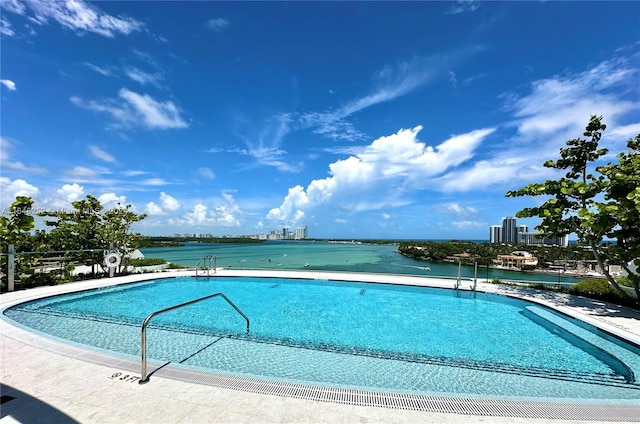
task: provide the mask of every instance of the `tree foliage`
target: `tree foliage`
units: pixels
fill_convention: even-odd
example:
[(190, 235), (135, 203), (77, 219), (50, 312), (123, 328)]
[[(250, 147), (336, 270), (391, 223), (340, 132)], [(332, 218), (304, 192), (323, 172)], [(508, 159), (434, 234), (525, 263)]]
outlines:
[[(18, 196), (9, 209), (9, 216), (0, 216), (0, 247), (3, 253), (7, 251), (10, 244), (14, 245), (16, 252), (38, 251), (43, 252), (65, 251), (64, 262), (80, 262), (92, 266), (103, 263), (104, 251), (111, 248), (125, 256), (138, 247), (139, 234), (132, 234), (131, 229), (133, 224), (146, 218), (146, 214), (136, 214), (131, 209), (131, 205), (119, 205), (106, 211), (98, 199), (89, 194), (85, 199), (72, 202), (73, 209), (48, 210), (37, 214), (45, 219), (44, 224), (52, 229), (47, 233), (41, 232), (31, 233), (35, 226), (33, 210), (34, 201), (30, 197)], [(16, 278), (34, 272), (30, 268), (36, 265), (39, 255), (16, 255)], [(30, 279), (43, 276), (34, 274), (22, 282), (24, 287)], [(6, 257), (2, 256), (2, 269), (6, 266)], [(6, 276), (2, 277), (3, 288)]]
[[(547, 200), (540, 206), (523, 209), (515, 215), (520, 218), (529, 217), (538, 217), (543, 221), (535, 228), (548, 237), (557, 237), (575, 233), (580, 243), (589, 246), (602, 272), (615, 290), (624, 297), (628, 297), (627, 293), (621, 289), (609, 272), (605, 263), (622, 265), (629, 273), (637, 294), (640, 295), (637, 271), (633, 272), (627, 265), (629, 261), (640, 258), (638, 219), (640, 196), (638, 174), (640, 170), (638, 155), (639, 136), (628, 142), (629, 151), (618, 155), (619, 162), (615, 164), (610, 163), (595, 169), (598, 174), (591, 173), (592, 164), (608, 153), (607, 149), (598, 148), (598, 144), (606, 127), (602, 122), (602, 116), (592, 116), (581, 138), (566, 141), (567, 148), (560, 148), (560, 159), (546, 161), (543, 166), (565, 171), (565, 175), (557, 180), (548, 180), (543, 183), (532, 183), (518, 190), (506, 192), (506, 197), (533, 196), (548, 196)], [(603, 249), (602, 242), (605, 237), (615, 238), (617, 244)]]
[(10, 207), (8, 216), (0, 216), (0, 247), (2, 252), (6, 252), (9, 244), (13, 244), (18, 250), (26, 241), (28, 233), (34, 228), (35, 223), (33, 215), (31, 212), (34, 202), (31, 198), (23, 196), (18, 196)]
[(138, 247), (137, 242), (138, 235), (130, 232), (132, 224), (146, 218), (145, 214), (138, 215), (131, 211), (131, 205), (121, 206), (105, 211), (99, 200), (88, 194), (85, 199), (72, 202), (73, 210), (59, 210), (42, 212), (38, 215), (48, 218), (44, 224), (53, 227), (49, 234), (49, 242), (53, 250), (82, 250), (95, 249), (97, 252), (79, 252), (75, 257), (89, 265), (101, 263), (103, 255), (102, 251), (112, 248), (124, 255), (130, 253)]

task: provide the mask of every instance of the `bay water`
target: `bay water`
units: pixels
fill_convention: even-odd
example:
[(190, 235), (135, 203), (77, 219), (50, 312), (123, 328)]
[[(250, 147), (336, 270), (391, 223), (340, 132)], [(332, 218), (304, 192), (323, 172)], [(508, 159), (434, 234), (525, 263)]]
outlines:
[[(210, 255), (215, 256), (215, 266), (220, 267), (238, 269), (265, 269), (334, 271), (391, 274), (405, 274), (444, 278), (457, 278), (459, 264), (416, 260), (405, 257), (397, 252), (398, 244), (385, 244), (312, 241), (266, 241), (262, 243), (205, 243), (189, 242), (181, 247), (144, 248), (139, 250), (148, 258), (161, 258), (173, 263), (189, 267), (196, 267), (203, 256)], [(499, 279), (503, 281), (512, 281), (545, 282), (557, 284), (569, 284), (579, 282), (578, 278), (553, 274), (547, 274), (501, 270), (478, 266), (477, 279)], [(462, 265), (461, 276), (465, 279), (473, 278), (476, 273), (474, 267)]]

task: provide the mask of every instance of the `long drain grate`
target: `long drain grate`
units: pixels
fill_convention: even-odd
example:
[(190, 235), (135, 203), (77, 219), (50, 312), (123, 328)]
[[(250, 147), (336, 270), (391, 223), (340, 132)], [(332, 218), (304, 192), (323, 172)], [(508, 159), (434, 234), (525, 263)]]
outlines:
[(367, 406), (440, 413), (451, 413), (467, 415), (528, 418), (618, 422), (640, 422), (640, 405), (613, 405), (560, 403), (464, 398), (454, 398), (423, 395), (399, 394), (370, 391), (364, 391), (268, 381), (192, 371), (167, 367), (157, 371), (156, 376), (187, 382), (254, 393), (361, 406)]

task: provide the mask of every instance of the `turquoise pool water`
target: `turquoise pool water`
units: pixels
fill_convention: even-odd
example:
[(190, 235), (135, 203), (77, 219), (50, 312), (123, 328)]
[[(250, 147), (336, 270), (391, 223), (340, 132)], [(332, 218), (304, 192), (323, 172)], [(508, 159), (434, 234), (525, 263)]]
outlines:
[(399, 392), (535, 398), (606, 400), (612, 402), (637, 402), (640, 397), (640, 350), (535, 304), (498, 295), (398, 285), (294, 279), (221, 277), (205, 278), (186, 277), (162, 279), (42, 299), (6, 309), (5, 316), (25, 326), (58, 338), (127, 355), (140, 356), (140, 328), (145, 317), (155, 311), (222, 291), (251, 319), (251, 332), (246, 335), (244, 319), (219, 297), (211, 299), (155, 317), (148, 328), (148, 354), (150, 359), (238, 375), (287, 381)]

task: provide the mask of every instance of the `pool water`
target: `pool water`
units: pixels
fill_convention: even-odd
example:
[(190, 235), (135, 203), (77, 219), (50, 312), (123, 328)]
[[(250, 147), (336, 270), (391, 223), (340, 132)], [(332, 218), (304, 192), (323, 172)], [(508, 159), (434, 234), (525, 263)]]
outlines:
[(217, 297), (157, 316), (150, 323), (147, 334), (148, 357), (152, 360), (244, 376), (354, 388), (410, 393), (604, 400), (612, 402), (637, 402), (640, 397), (640, 350), (541, 306), (521, 300), (492, 294), (398, 285), (277, 278), (203, 278), (181, 277), (118, 286), (43, 299), (18, 305), (5, 311), (5, 316), (25, 326), (52, 336), (81, 344), (140, 357), (140, 330), (143, 320), (152, 312), (215, 293), (222, 292), (250, 318), (250, 333), (246, 335), (246, 321), (221, 298)]

